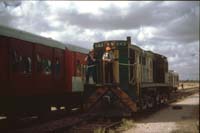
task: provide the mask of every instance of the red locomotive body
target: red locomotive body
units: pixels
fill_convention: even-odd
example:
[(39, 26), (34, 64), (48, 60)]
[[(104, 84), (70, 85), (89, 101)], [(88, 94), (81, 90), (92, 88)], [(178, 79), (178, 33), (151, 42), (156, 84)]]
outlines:
[[(51, 106), (66, 106), (66, 108), (70, 108), (81, 105), (81, 97), (82, 91), (74, 89), (75, 78), (84, 77), (81, 68), (78, 75), (75, 71), (77, 69), (77, 65), (83, 66), (83, 59), (88, 51), (86, 49), (82, 50), (82, 53), (77, 52), (72, 46), (69, 50), (67, 46), (66, 46), (59, 42), (49, 39), (34, 35), (24, 32), (0, 26), (1, 31), (0, 32), (0, 91), (1, 89), (0, 98), (0, 113), (14, 113), (26, 111), (34, 111), (32, 112), (40, 111), (49, 110)], [(81, 82), (85, 82), (83, 78), (81, 78)], [(76, 60), (80, 60), (77, 63)]]

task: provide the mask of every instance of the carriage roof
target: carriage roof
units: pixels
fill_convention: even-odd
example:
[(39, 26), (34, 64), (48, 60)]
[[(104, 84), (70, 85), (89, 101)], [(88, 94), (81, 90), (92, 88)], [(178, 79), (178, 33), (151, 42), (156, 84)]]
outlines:
[(53, 39), (44, 37), (37, 35), (24, 31), (8, 27), (0, 25), (0, 35), (3, 36), (10, 37), (26, 41), (34, 43), (41, 44), (47, 46), (63, 49), (67, 48), (72, 51), (84, 53), (87, 53), (89, 50), (86, 49), (81, 47), (70, 44), (65, 44), (61, 42), (54, 40)]

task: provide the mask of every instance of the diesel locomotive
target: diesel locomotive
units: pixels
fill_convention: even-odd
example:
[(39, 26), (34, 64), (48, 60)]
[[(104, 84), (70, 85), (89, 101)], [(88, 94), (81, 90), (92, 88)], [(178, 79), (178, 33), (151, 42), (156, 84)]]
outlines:
[[(169, 71), (167, 57), (151, 51), (146, 51), (135, 45), (131, 43), (131, 38), (127, 36), (127, 40), (108, 40), (99, 42), (95, 42), (93, 46), (95, 54), (97, 60), (96, 64), (97, 76), (97, 82), (95, 85), (91, 83), (86, 85), (85, 86), (84, 94), (86, 103), (85, 106), (86, 109), (90, 109), (96, 105), (103, 104), (99, 102), (106, 98), (111, 107), (111, 103), (116, 105), (121, 104), (127, 107), (130, 111), (135, 112), (141, 110), (145, 110), (149, 108), (153, 108), (158, 105), (167, 103), (169, 99), (172, 92), (177, 89), (178, 85), (178, 74), (172, 71)], [(102, 60), (102, 56), (105, 51), (105, 48), (109, 46), (112, 50), (113, 55), (114, 53), (114, 60), (112, 63), (113, 78), (112, 83), (105, 83), (105, 65)], [(121, 101), (119, 102), (115, 101)]]

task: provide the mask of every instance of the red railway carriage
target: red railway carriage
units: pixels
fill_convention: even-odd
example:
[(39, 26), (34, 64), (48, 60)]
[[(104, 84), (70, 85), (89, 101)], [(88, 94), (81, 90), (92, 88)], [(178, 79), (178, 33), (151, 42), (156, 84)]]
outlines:
[(68, 83), (70, 83), (67, 88), (72, 89), (68, 91), (77, 92), (83, 92), (83, 88), (85, 79), (85, 71), (86, 65), (84, 60), (86, 56), (86, 54), (83, 54), (86, 50), (82, 48), (79, 47), (78, 50), (73, 51), (71, 50), (76, 48), (75, 47), (71, 45), (69, 46), (68, 44), (68, 46), (71, 51), (68, 51), (66, 56), (69, 57), (70, 57), (71, 60), (67, 60), (69, 61), (67, 66), (70, 71), (70, 72), (67, 73), (71, 76), (69, 76)]
[[(51, 106), (66, 106), (66, 108), (70, 108), (81, 105), (81, 97), (83, 88), (84, 78), (84, 70), (85, 66), (83, 60), (86, 55), (88, 51), (71, 45), (65, 45), (59, 42), (53, 40), (38, 36), (25, 32), (1, 26), (0, 27), (0, 92), (0, 112), (5, 113), (13, 113), (24, 111), (42, 111), (47, 109), (49, 110)], [(76, 83), (81, 83), (77, 87)]]

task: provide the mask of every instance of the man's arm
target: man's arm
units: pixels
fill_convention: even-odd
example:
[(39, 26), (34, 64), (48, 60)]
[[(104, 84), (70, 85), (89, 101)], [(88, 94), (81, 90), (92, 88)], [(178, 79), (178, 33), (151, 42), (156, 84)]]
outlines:
[(112, 60), (110, 59), (107, 57), (106, 58), (106, 54), (104, 54), (102, 60), (105, 61), (110, 62)]
[(91, 58), (94, 63), (96, 60), (92, 55)]
[(87, 55), (84, 60), (85, 60), (85, 63), (87, 61), (88, 57), (88, 55)]

